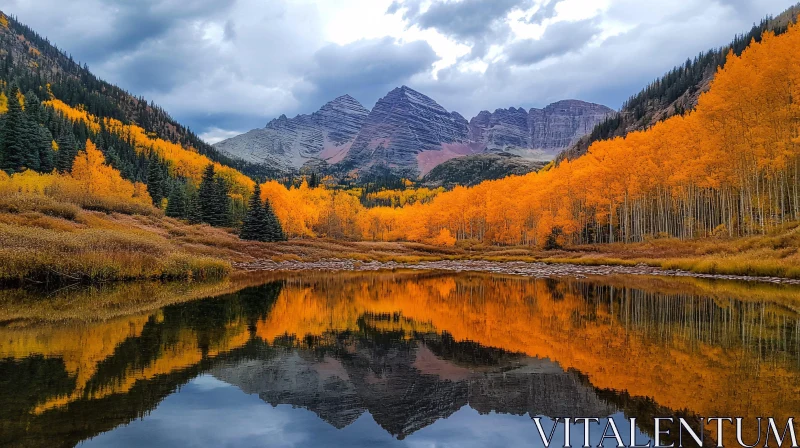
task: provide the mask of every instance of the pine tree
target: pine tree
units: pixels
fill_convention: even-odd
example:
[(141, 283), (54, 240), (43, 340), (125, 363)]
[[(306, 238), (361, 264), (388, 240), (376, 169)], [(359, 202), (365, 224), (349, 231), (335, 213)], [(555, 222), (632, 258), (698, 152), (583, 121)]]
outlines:
[(286, 241), (287, 239), (283, 230), (280, 222), (274, 212), (268, 199), (265, 201), (263, 214), (264, 218), (264, 224), (267, 241), (273, 242), (282, 241)]
[(215, 211), (216, 221), (211, 223), (213, 226), (231, 226), (231, 201), (228, 195), (228, 186), (224, 179), (218, 177), (215, 181), (215, 188), (216, 192), (215, 197)]
[(148, 172), (147, 183), (148, 191), (155, 206), (160, 207), (165, 194), (165, 180), (162, 174), (160, 164), (158, 158), (154, 155), (152, 155), (148, 164)]
[(78, 152), (77, 145), (74, 136), (69, 128), (66, 128), (62, 133), (57, 140), (58, 150), (55, 159), (55, 166), (59, 172), (66, 173), (71, 171), (73, 162)]
[(16, 172), (21, 170), (26, 164), (27, 160), (25, 156), (23, 138), (24, 140), (25, 117), (21, 106), (18, 100), (19, 92), (18, 88), (15, 83), (11, 89), (8, 96), (8, 110), (6, 114), (0, 140), (0, 168), (9, 172)]
[(40, 171), (46, 173), (53, 171), (54, 167), (54, 153), (52, 144), (53, 140), (52, 135), (49, 130), (44, 126), (39, 126), (38, 130), (39, 146), (39, 159)]
[(230, 199), (228, 195), (228, 186), (224, 179), (216, 177), (215, 170), (213, 164), (209, 164), (203, 174), (197, 200), (200, 214), (202, 222), (215, 226), (227, 226), (231, 224), (231, 210)]
[(215, 179), (215, 170), (213, 164), (209, 164), (206, 168), (203, 174), (198, 192), (196, 203), (197, 213), (200, 222), (204, 222), (213, 225), (218, 221), (215, 210), (218, 204), (217, 195), (217, 191)]
[(262, 205), (260, 195), (260, 186), (256, 184), (254, 192), (250, 199), (247, 213), (244, 219), (240, 234), (240, 238), (245, 240), (262, 241), (270, 241), (270, 236), (267, 232), (265, 209)]
[(33, 91), (28, 91), (25, 95), (25, 107), (23, 121), (23, 135), (22, 139), (25, 162), (25, 167), (36, 171), (40, 171), (40, 159), (41, 147), (43, 143), (42, 136), (40, 131), (41, 109), (40, 101)]
[(181, 184), (178, 184), (172, 189), (165, 212), (167, 216), (180, 219), (184, 219), (188, 218), (188, 207), (185, 186)]

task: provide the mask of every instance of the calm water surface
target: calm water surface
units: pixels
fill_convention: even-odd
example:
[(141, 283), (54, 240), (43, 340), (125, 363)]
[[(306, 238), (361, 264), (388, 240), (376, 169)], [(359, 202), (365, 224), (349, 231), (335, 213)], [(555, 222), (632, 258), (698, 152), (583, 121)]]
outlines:
[[(641, 426), (633, 428), (639, 443), (653, 437), (652, 418), (666, 416), (771, 416), (782, 419), (798, 415), (800, 398), (800, 290), (788, 287), (705, 282), (687, 279), (620, 278), (559, 281), (479, 274), (397, 273), (300, 275), (215, 285), (123, 285), (94, 290), (64, 291), (43, 297), (24, 291), (0, 291), (0, 445), (19, 446), (153, 447), (364, 446), (542, 446), (532, 417), (541, 416), (546, 430), (557, 417), (599, 417), (604, 420), (589, 426), (596, 444), (608, 418), (613, 418), (627, 443), (631, 429), (627, 420), (635, 416)], [(572, 445), (583, 445), (583, 425), (572, 429)], [(756, 438), (754, 425), (745, 428), (745, 437)], [(554, 444), (563, 447), (563, 435), (557, 431)], [(707, 445), (716, 444), (707, 432)]]

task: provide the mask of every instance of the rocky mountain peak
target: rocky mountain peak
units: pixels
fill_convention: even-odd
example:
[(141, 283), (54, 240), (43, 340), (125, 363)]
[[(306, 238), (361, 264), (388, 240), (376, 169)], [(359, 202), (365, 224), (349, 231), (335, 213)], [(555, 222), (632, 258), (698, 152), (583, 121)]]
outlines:
[(576, 141), (612, 111), (604, 106), (573, 100), (558, 101), (543, 108), (527, 110), (521, 107), (500, 108), (492, 112), (485, 110), (469, 121), (456, 111), (450, 112), (431, 98), (407, 86), (403, 85), (392, 90), (378, 100), (371, 111), (363, 107), (355, 98), (346, 94), (335, 98), (310, 115), (299, 115), (291, 119), (283, 115), (273, 120), (264, 128), (218, 143), (217, 147), (234, 157), (257, 163), (267, 163), (289, 169), (296, 169), (307, 163), (323, 160), (330, 164), (337, 164), (341, 171), (368, 170), (374, 167), (386, 167), (407, 176), (423, 175), (436, 166), (450, 159), (474, 154), (508, 152), (534, 160), (549, 160), (559, 151)]
[(285, 169), (298, 168), (309, 161), (324, 160), (334, 163), (340, 160), (363, 125), (369, 111), (350, 95), (343, 95), (325, 104), (317, 111), (309, 115), (299, 115), (290, 119), (283, 115), (270, 121), (265, 128), (253, 130), (245, 134), (218, 143), (214, 146), (233, 157), (255, 163), (267, 164)]
[(420, 170), (419, 155), (428, 151), (441, 150), (445, 144), (469, 144), (468, 122), (459, 114), (449, 112), (429, 97), (406, 86), (402, 86), (394, 89), (376, 103), (342, 163), (345, 169), (366, 168), (374, 166), (384, 166), (412, 174), (419, 174)]
[(541, 109), (533, 108), (527, 111), (523, 108), (496, 109), (493, 113), (482, 111), (469, 122), (471, 139), (484, 147), (487, 152), (509, 152), (532, 159), (545, 160), (551, 159), (562, 149), (568, 147), (588, 132), (613, 111), (605, 106), (576, 100), (563, 100), (551, 104)]

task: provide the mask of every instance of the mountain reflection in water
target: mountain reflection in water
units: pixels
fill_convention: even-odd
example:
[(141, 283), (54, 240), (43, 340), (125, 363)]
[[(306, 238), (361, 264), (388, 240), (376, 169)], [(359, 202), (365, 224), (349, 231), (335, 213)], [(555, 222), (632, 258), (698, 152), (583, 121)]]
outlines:
[[(265, 446), (433, 444), (510, 446), (520, 441), (533, 445), (538, 436), (531, 417), (614, 417), (624, 435), (629, 432), (625, 418), (636, 417), (643, 441), (653, 434), (653, 416), (771, 416), (783, 420), (800, 410), (800, 291), (788, 287), (760, 286), (681, 279), (614, 278), (588, 281), (561, 281), (478, 274), (398, 273), (292, 275), (225, 295), (128, 313), (110, 312), (81, 319), (65, 311), (76, 303), (106, 303), (96, 297), (63, 299), (51, 317), (22, 316), (18, 310), (33, 299), (18, 291), (3, 291), (0, 331), (0, 444), (16, 446), (73, 446), (84, 441), (87, 445), (128, 446), (224, 445)], [(138, 305), (159, 294), (118, 288), (102, 292), (102, 297), (125, 297)], [(220, 290), (199, 285), (200, 291), (169, 292), (180, 298)], [(754, 427), (745, 427), (745, 440), (757, 439)], [(572, 431), (579, 446), (583, 430)]]

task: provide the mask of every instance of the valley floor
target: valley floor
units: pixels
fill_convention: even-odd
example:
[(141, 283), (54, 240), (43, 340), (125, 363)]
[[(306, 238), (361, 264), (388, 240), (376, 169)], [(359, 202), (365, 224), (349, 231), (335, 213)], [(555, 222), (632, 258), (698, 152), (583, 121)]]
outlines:
[(59, 208), (52, 204), (34, 204), (28, 209), (17, 209), (0, 213), (0, 282), (10, 284), (96, 282), (120, 280), (212, 278), (226, 276), (237, 270), (274, 269), (275, 263), (299, 263), (344, 260), (359, 268), (364, 262), (392, 263), (393, 267), (440, 261), (535, 262), (567, 264), (583, 266), (620, 266), (683, 271), (698, 274), (800, 279), (800, 223), (788, 225), (773, 234), (737, 239), (710, 239), (683, 241), (672, 239), (660, 239), (642, 243), (580, 246), (551, 251), (546, 251), (525, 247), (469, 246), (441, 247), (409, 242), (360, 242), (323, 239), (296, 239), (281, 243), (257, 243), (241, 240), (229, 230), (189, 224), (166, 217), (89, 211), (81, 208)]

